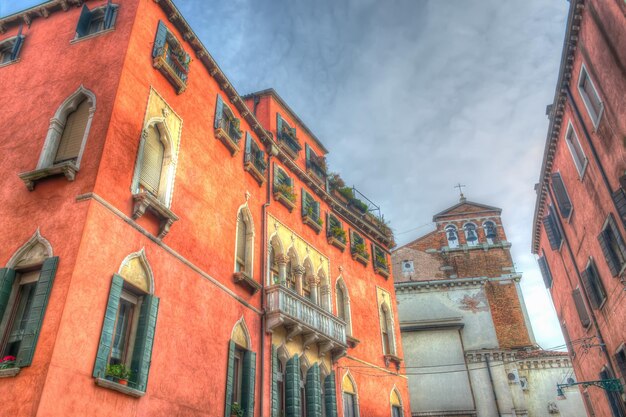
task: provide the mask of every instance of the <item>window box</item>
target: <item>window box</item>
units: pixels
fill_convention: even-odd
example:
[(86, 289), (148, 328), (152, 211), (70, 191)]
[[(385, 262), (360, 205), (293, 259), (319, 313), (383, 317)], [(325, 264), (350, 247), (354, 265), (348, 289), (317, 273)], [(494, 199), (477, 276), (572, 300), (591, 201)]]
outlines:
[(273, 195), (275, 200), (279, 202), (289, 209), (290, 213), (296, 206), (295, 200), (296, 196), (292, 194), (294, 193), (288, 194), (285, 190), (282, 191), (275, 186)]
[(338, 248), (343, 252), (345, 250), (346, 246), (346, 242), (341, 240), (337, 237), (331, 235), (329, 236), (328, 237), (328, 243)]
[(259, 283), (245, 273), (240, 271), (233, 274), (234, 282), (237, 284), (247, 287), (251, 294), (254, 294), (259, 291), (261, 287), (260, 283)]
[(374, 264), (374, 271), (378, 274), (386, 278), (389, 278), (390, 274), (390, 272), (388, 268), (388, 266), (380, 266), (376, 264), (376, 261)]
[(160, 220), (158, 239), (163, 239), (168, 233), (172, 223), (180, 219), (160, 201), (150, 193), (145, 191), (133, 194), (134, 205), (132, 217), (135, 220), (144, 215), (147, 208)]
[(375, 272), (384, 277), (388, 279), (390, 275), (389, 264), (388, 259), (385, 253), (381, 248), (376, 245), (372, 244), (372, 252), (374, 256), (373, 264)]
[(13, 368), (0, 369), (0, 378), (5, 378), (14, 377), (20, 373), (21, 368), (17, 367), (13, 367)]
[(126, 385), (123, 385), (113, 381), (107, 379), (101, 378), (96, 378), (95, 382), (98, 386), (116, 391), (134, 397), (138, 398), (144, 396), (145, 392), (132, 388)]
[(369, 254), (366, 253), (368, 252), (361, 252), (353, 249), (352, 254), (352, 258), (357, 261), (363, 264), (363, 265), (367, 265), (369, 261)]
[(265, 173), (267, 168), (267, 164), (265, 160), (265, 153), (260, 149), (248, 132), (246, 139), (246, 152), (244, 158), (244, 170), (248, 171), (253, 176), (260, 186), (265, 183)]
[(329, 213), (327, 217), (327, 239), (330, 244), (335, 246), (343, 252), (346, 247), (346, 232), (343, 228), (342, 223), (333, 215)]
[(326, 183), (327, 174), (326, 161), (324, 157), (316, 155), (314, 151), (308, 145), (305, 145), (306, 149), (306, 169), (308, 174), (316, 181), (320, 184), (325, 185)]
[(319, 234), (319, 233), (322, 229), (323, 224), (321, 218), (315, 218), (314, 215), (310, 214), (304, 214), (302, 218), (303, 219), (303, 223), (307, 225), (313, 229)]
[(167, 28), (163, 22), (159, 21), (154, 43), (153, 54), (153, 67), (157, 68), (175, 88), (178, 95), (185, 91), (186, 87), (189, 69), (190, 57), (184, 50), (179, 42)]
[(239, 143), (242, 136), (242, 132), (240, 128), (240, 120), (236, 118), (233, 112), (223, 101), (218, 93), (216, 105), (214, 126), (215, 130), (215, 137), (221, 141), (229, 150), (233, 157), (240, 149)]
[(18, 174), (19, 176), (25, 184), (29, 191), (33, 191), (37, 182), (45, 178), (52, 176), (63, 174), (68, 181), (74, 181), (78, 169), (74, 161), (66, 161), (55, 165), (34, 170), (25, 172)]
[(295, 127), (292, 128), (277, 112), (277, 132), (278, 144), (280, 148), (284, 151), (293, 159), (297, 158), (300, 150), (302, 150), (302, 146), (297, 138), (296, 131)]

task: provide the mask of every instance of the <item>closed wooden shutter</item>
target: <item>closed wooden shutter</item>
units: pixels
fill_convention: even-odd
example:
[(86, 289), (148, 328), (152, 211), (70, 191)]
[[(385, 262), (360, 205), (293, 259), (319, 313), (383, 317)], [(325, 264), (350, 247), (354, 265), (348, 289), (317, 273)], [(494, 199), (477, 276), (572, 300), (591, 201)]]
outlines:
[(560, 247), (562, 239), (560, 231), (556, 222), (553, 210), (550, 210), (549, 214), (543, 218), (543, 223), (550, 245), (553, 250), (558, 250)]
[(225, 413), (225, 417), (231, 417), (231, 404), (233, 393), (234, 377), (234, 373), (235, 351), (236, 347), (235, 342), (231, 340), (229, 343), (228, 360), (227, 366), (226, 385)]
[(567, 218), (571, 214), (572, 205), (568, 195), (563, 181), (560, 173), (553, 173), (551, 177), (552, 179), (552, 187), (554, 191), (556, 198), (558, 207), (562, 217)]
[(298, 355), (296, 353), (287, 363), (285, 377), (285, 405), (286, 417), (301, 417), (300, 385), (300, 363)]
[(164, 153), (164, 147), (158, 129), (152, 124), (147, 130), (147, 136), (144, 143), (143, 156), (140, 172), (140, 183), (151, 193), (158, 197)]
[(2, 268), (0, 271), (0, 321), (2, 321), (12, 290), (15, 277), (15, 270), (6, 268)]
[(56, 273), (59, 257), (52, 257), (46, 259), (43, 263), (39, 278), (35, 288), (35, 293), (22, 339), (16, 359), (16, 365), (19, 367), (29, 366), (32, 362), (36, 345), (41, 329), (49, 297)]
[(244, 410), (244, 417), (254, 417), (255, 381), (256, 359), (256, 353), (251, 351), (245, 351), (243, 360), (242, 381), (242, 394), (241, 405)]
[(152, 349), (154, 341), (159, 302), (159, 298), (152, 295), (145, 295), (143, 298), (137, 325), (136, 338), (131, 365), (134, 388), (144, 392), (146, 391), (150, 366), (151, 362)]
[(580, 274), (585, 288), (585, 290), (592, 308), (597, 309), (601, 306), (606, 296), (603, 286), (594, 264), (591, 262), (587, 268)]
[(540, 269), (544, 282), (546, 288), (551, 288), (552, 284), (552, 277), (551, 272), (549, 268), (549, 266), (545, 258), (545, 256), (543, 256), (538, 259), (538, 262)]
[(319, 370), (319, 366), (316, 362), (308, 369), (306, 377), (306, 386), (305, 390), (306, 394), (306, 413), (307, 417), (322, 417), (322, 398), (320, 377)]
[(279, 373), (279, 360), (277, 351), (276, 347), (272, 344), (272, 371), (271, 402), (271, 417), (279, 417), (280, 410), (280, 406), (279, 381), (280, 376)]
[(626, 194), (623, 188), (619, 187), (613, 194), (613, 200), (622, 223), (626, 226)]
[(88, 34), (89, 34), (89, 28), (92, 16), (92, 14), (88, 7), (84, 4), (81, 10), (81, 14), (78, 21), (76, 31), (76, 37), (80, 38)]
[(610, 233), (605, 229), (598, 235), (598, 239), (600, 246), (602, 250), (608, 266), (613, 276), (616, 276), (619, 271), (620, 267), (616, 255), (613, 251), (610, 240), (612, 237)]
[(74, 112), (70, 113), (67, 117), (63, 132), (61, 136), (54, 161), (54, 163), (58, 163), (70, 160), (77, 159), (82, 144), (89, 115), (89, 101), (85, 99), (78, 106)]
[(576, 309), (580, 320), (583, 327), (588, 327), (590, 323), (590, 318), (585, 305), (583, 299), (580, 289), (576, 288), (572, 293), (575, 304)]
[(335, 380), (335, 372), (333, 371), (325, 378), (324, 385), (324, 389), (325, 393), (324, 397), (325, 401), (325, 405), (326, 417), (338, 417), (337, 410), (336, 385)]
[(105, 375), (106, 368), (110, 354), (115, 322), (119, 305), (124, 279), (117, 274), (113, 276), (101, 332), (100, 340), (96, 356), (93, 373), (93, 377), (102, 379)]

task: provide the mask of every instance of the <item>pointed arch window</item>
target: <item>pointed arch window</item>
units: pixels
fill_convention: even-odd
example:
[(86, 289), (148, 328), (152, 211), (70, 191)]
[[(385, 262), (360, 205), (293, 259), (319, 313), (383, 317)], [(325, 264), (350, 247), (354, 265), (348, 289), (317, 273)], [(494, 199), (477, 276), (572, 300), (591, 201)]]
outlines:
[(382, 338), (383, 350), (383, 354), (386, 356), (394, 356), (395, 358), (396, 352), (395, 340), (394, 331), (394, 327), (390, 309), (387, 303), (383, 303), (380, 308), (380, 325)]
[(454, 225), (450, 225), (445, 228), (446, 238), (448, 243), (448, 247), (451, 248), (457, 248), (459, 245), (459, 241), (457, 229)]
[(391, 402), (392, 412), (392, 417), (402, 417), (403, 415), (403, 411), (401, 399), (400, 395), (396, 388), (394, 387), (391, 393), (390, 402)]
[(254, 280), (253, 273), (254, 234), (254, 230), (251, 212), (247, 205), (240, 208), (237, 216), (236, 237), (234, 277), (237, 283), (245, 284), (253, 293), (257, 292), (260, 288), (260, 284)]
[(464, 227), (466, 242), (468, 246), (477, 246), (479, 242), (478, 237), (476, 225), (472, 223), (468, 223), (464, 225)]
[(335, 290), (336, 290), (337, 316), (341, 319), (346, 323), (346, 336), (352, 336), (351, 315), (350, 300), (347, 288), (342, 277), (337, 282)]
[(146, 391), (159, 306), (159, 298), (154, 295), (152, 273), (143, 251), (130, 255), (124, 260), (118, 274), (113, 274), (98, 348), (93, 373), (98, 385), (120, 391), (133, 396), (142, 396)]
[(345, 417), (359, 417), (359, 411), (358, 398), (357, 393), (356, 386), (349, 373), (346, 373), (343, 379), (342, 384), (343, 415)]
[(66, 99), (57, 110), (51, 120), (41, 154), (35, 170), (18, 174), (29, 190), (33, 190), (36, 183), (41, 179), (56, 175), (63, 174), (68, 181), (73, 181), (79, 169), (96, 107), (96, 99), (94, 94), (82, 86)]
[(53, 257), (47, 242), (36, 233), (13, 257), (6, 268), (0, 269), (0, 357), (7, 358), (1, 363), (10, 376), (19, 373), (19, 368), (31, 365), (46, 310), (47, 305), (58, 265), (58, 257)]
[(225, 417), (230, 417), (234, 405), (237, 404), (243, 411), (244, 417), (252, 417), (254, 414), (255, 394), (256, 354), (252, 349), (249, 334), (242, 317), (233, 329), (231, 339), (229, 343), (228, 364), (226, 379), (226, 392)]
[(483, 227), (487, 243), (489, 244), (493, 244), (497, 242), (497, 231), (496, 224), (492, 221), (488, 221), (484, 222)]

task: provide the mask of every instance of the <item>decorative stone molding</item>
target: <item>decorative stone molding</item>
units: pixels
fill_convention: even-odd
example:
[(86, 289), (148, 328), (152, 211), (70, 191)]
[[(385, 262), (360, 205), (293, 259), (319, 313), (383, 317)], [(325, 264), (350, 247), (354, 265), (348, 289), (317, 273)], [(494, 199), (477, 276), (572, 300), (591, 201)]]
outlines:
[(147, 208), (160, 220), (158, 239), (162, 239), (167, 235), (172, 224), (179, 219), (178, 217), (161, 202), (151, 194), (145, 191), (134, 194), (133, 195), (134, 204), (132, 218), (135, 220), (144, 215)]
[(502, 361), (506, 363), (512, 362), (516, 361), (516, 351), (500, 350), (488, 350), (486, 349), (484, 350), (465, 351), (465, 355), (468, 363), (479, 363), (484, 362), (487, 358), (491, 361)]
[(14, 377), (18, 375), (21, 369), (22, 368), (14, 367), (16, 368), (1, 369), (0, 372), (0, 378), (7, 378)]
[(444, 279), (439, 280), (417, 281), (404, 282), (396, 283), (395, 286), (396, 291), (402, 293), (425, 292), (436, 290), (443, 290), (453, 288), (477, 288), (482, 287), (490, 280), (486, 277), (477, 277), (473, 278), (466, 278)]
[(257, 292), (261, 289), (261, 284), (256, 281), (252, 278), (248, 276), (245, 272), (237, 272), (233, 274), (234, 282), (240, 285), (246, 286), (251, 293), (251, 294), (255, 294)]

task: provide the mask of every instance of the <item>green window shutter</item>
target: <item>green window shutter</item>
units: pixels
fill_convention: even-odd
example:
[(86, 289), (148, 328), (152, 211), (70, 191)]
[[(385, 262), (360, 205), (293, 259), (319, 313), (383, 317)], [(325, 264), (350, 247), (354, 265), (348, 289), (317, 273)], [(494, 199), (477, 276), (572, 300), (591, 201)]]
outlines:
[(7, 268), (2, 268), (0, 271), (0, 322), (4, 315), (12, 290), (15, 277), (15, 270)]
[(306, 399), (307, 417), (322, 417), (321, 391), (319, 369), (319, 365), (316, 363), (308, 369), (306, 377)]
[(286, 417), (301, 417), (300, 389), (300, 361), (298, 355), (296, 354), (287, 362), (285, 376), (285, 407)]
[(17, 59), (18, 58), (22, 43), (23, 43), (24, 37), (22, 34), (22, 25), (20, 25), (16, 39), (11, 52), (11, 61), (13, 61)]
[(131, 365), (133, 375), (130, 377), (134, 379), (134, 387), (139, 390), (145, 392), (147, 385), (151, 361), (152, 349), (154, 341), (156, 324), (158, 312), (159, 298), (153, 295), (148, 294), (143, 297), (137, 327), (136, 338)]
[(282, 131), (283, 126), (283, 122), (282, 118), (279, 113), (275, 114), (277, 115), (277, 140), (280, 136)]
[(553, 173), (551, 176), (552, 182), (552, 186), (554, 193), (556, 197), (558, 207), (561, 214), (563, 218), (568, 218), (570, 214), (572, 209), (572, 205), (568, 195), (563, 181), (560, 173)]
[(226, 385), (225, 413), (225, 417), (230, 417), (231, 413), (231, 404), (233, 392), (234, 376), (234, 370), (235, 348), (235, 342), (231, 340), (229, 343), (228, 360), (227, 370)]
[(159, 20), (154, 42), (153, 49), (153, 57), (157, 57), (163, 55), (167, 37), (168, 32), (167, 28), (163, 22)]
[(255, 352), (249, 351), (245, 351), (243, 360), (242, 379), (242, 407), (244, 410), (244, 417), (254, 417), (255, 384), (256, 354)]
[(325, 398), (325, 403), (326, 417), (338, 417), (337, 410), (336, 386), (335, 381), (335, 373), (333, 370), (330, 375), (326, 377), (324, 382)]
[(16, 360), (16, 365), (19, 367), (29, 366), (32, 362), (36, 345), (41, 328), (50, 293), (56, 272), (59, 258), (57, 257), (52, 257), (46, 259), (43, 263), (39, 278), (35, 288), (35, 293), (25, 329)]
[(305, 190), (303, 188), (301, 193), (302, 207), (302, 216), (305, 216), (307, 213), (307, 202), (308, 202), (307, 198), (307, 194)]
[(88, 34), (91, 17), (91, 13), (88, 7), (84, 4), (81, 10), (81, 12), (76, 29), (76, 36), (80, 38)]
[(272, 382), (271, 393), (272, 397), (271, 402), (271, 417), (279, 417), (280, 404), (279, 403), (278, 383), (279, 377), (279, 370), (278, 361), (279, 361), (276, 347), (272, 344)]
[(626, 226), (626, 194), (623, 188), (619, 187), (612, 195), (614, 203), (622, 223)]
[(109, 356), (113, 337), (114, 327), (124, 280), (121, 276), (115, 274), (113, 277), (110, 290), (101, 332), (100, 340), (95, 361), (93, 373), (93, 377), (98, 378), (104, 378)]
[(223, 108), (224, 104), (219, 94), (217, 96), (215, 112), (214, 127), (216, 130), (219, 126), (223, 115)]
[(252, 146), (252, 138), (248, 131), (247, 133), (246, 131), (245, 153), (250, 156), (247, 157), (249, 157), (251, 156)]

